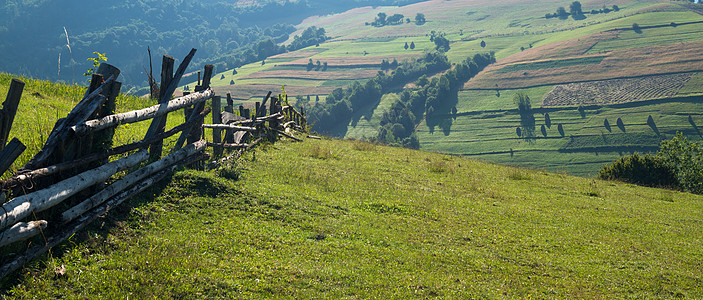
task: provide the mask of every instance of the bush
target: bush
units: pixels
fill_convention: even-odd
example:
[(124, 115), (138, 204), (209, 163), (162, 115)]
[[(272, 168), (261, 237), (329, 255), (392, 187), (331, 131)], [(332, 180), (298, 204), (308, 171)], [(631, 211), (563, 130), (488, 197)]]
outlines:
[(678, 183), (673, 171), (665, 163), (662, 159), (657, 156), (647, 154), (643, 155), (636, 153), (632, 155), (622, 157), (614, 162), (603, 166), (599, 171), (599, 178), (607, 180), (618, 180), (629, 183), (653, 187), (666, 187), (673, 188), (678, 187)]
[(703, 147), (699, 144), (694, 142), (690, 142), (679, 132), (677, 136), (667, 141), (663, 141), (657, 156), (665, 165), (673, 171), (681, 188), (685, 191), (698, 194), (703, 194)]

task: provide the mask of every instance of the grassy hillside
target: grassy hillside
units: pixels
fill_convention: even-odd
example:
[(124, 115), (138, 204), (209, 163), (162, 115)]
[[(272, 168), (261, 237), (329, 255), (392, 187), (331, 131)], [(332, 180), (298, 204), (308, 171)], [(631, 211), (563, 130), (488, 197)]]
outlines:
[[(606, 118), (612, 123), (620, 116), (629, 125), (625, 134), (637, 137), (652, 135), (652, 130), (644, 122), (652, 114), (663, 139), (678, 130), (688, 134), (689, 139), (700, 140), (687, 119), (689, 113), (696, 124), (702, 123), (703, 98), (680, 100), (680, 96), (700, 96), (703, 60), (693, 54), (703, 50), (701, 5), (661, 1), (581, 1), (587, 16), (584, 20), (545, 18), (545, 13), (553, 13), (560, 5), (568, 8), (570, 1), (454, 1), (432, 0), (399, 7), (362, 7), (338, 14), (308, 18), (299, 25), (297, 35), (309, 26), (323, 27), (332, 39), (320, 45), (269, 58), (264, 65), (259, 62), (238, 69), (235, 76), (230, 69), (214, 77), (219, 92), (231, 92), (240, 102), (257, 101), (269, 90), (278, 92), (282, 83), (290, 96), (320, 95), (322, 99), (333, 89), (372, 77), (378, 70), (382, 59), (404, 60), (435, 49), (430, 37), (432, 32), (443, 32), (452, 44), (447, 56), (454, 64), (475, 54), (494, 51), (498, 61), (469, 81), (458, 94), (456, 107), (459, 113), (449, 130), (438, 134), (423, 121), (416, 129), (422, 149), (466, 155), (495, 162), (526, 166), (586, 176), (594, 174), (602, 164), (632, 151), (649, 151), (659, 146), (656, 139), (647, 138), (636, 143), (618, 144), (629, 139), (615, 138), (605, 144), (592, 137), (614, 134), (602, 127)], [(531, 97), (533, 107), (555, 110), (551, 117), (564, 126), (566, 133), (562, 138), (555, 128), (548, 128), (546, 137), (539, 134), (540, 124), (536, 124), (539, 139), (533, 143), (518, 139), (514, 132), (519, 123), (512, 97), (518, 92), (525, 92)], [(398, 97), (393, 93), (353, 117), (346, 130), (346, 138), (360, 139), (375, 137), (383, 111)], [(420, 26), (414, 22), (380, 27), (365, 25), (374, 21), (378, 13), (401, 14), (412, 20), (417, 13), (423, 13), (428, 21)], [(307, 71), (304, 66), (310, 60), (330, 63), (328, 71)], [(589, 111), (584, 118), (574, 111), (578, 105), (602, 105)], [(591, 15), (591, 10), (609, 7), (618, 4), (619, 10)], [(631, 106), (608, 105), (647, 100)], [(580, 140), (581, 149), (573, 149), (572, 139)], [(415, 43), (415, 49), (404, 49), (405, 43)], [(683, 109), (678, 111), (663, 109), (667, 105)], [(632, 30), (634, 22), (640, 26), (641, 32)], [(537, 120), (543, 120), (543, 113), (537, 112)]]
[[(699, 260), (703, 245), (700, 234), (703, 227), (698, 220), (703, 208), (703, 197), (682, 193), (501, 166), (446, 155), (346, 141), (326, 140), (298, 143), (280, 143), (251, 152), (241, 161), (243, 180), (231, 181), (206, 172), (183, 171), (173, 176), (172, 182), (132, 200), (130, 209), (106, 218), (102, 224), (76, 237), (52, 255), (23, 269), (7, 287), (7, 298), (193, 298), (437, 298), (703, 298)], [(57, 275), (56, 270), (65, 270), (65, 275)]]
[[(4, 101), (12, 79), (15, 78), (23, 81), (25, 85), (16, 116), (10, 135), (10, 139), (16, 137), (28, 148), (13, 165), (10, 170), (16, 170), (30, 160), (42, 147), (58, 119), (66, 116), (83, 97), (87, 87), (76, 85), (68, 85), (4, 73), (0, 73), (0, 98)], [(117, 127), (113, 142), (114, 147), (140, 140), (146, 132), (149, 125), (147, 121)], [(157, 104), (149, 99), (125, 95), (120, 95), (117, 99), (117, 112), (125, 112), (148, 107)], [(168, 120), (168, 128), (175, 126), (183, 122), (183, 114), (170, 114)], [(10, 171), (2, 177), (9, 176)]]

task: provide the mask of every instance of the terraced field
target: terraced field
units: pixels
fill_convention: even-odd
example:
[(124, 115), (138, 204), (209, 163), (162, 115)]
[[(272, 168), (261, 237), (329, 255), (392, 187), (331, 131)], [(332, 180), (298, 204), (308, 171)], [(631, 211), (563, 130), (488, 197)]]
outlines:
[(540, 105), (544, 106), (582, 105), (599, 104), (624, 103), (633, 101), (671, 97), (677, 95), (679, 90), (696, 74), (692, 73), (680, 73), (678, 74), (651, 76), (628, 79), (616, 79), (601, 81), (566, 84), (567, 85), (556, 85), (550, 92), (546, 94)]
[[(696, 54), (703, 52), (703, 18), (700, 5), (663, 1), (618, 0), (619, 11), (588, 15), (584, 20), (545, 19), (544, 15), (570, 3), (565, 1), (467, 0), (432, 0), (402, 7), (362, 7), (339, 14), (309, 18), (302, 22), (293, 36), (312, 26), (323, 27), (331, 39), (323, 44), (267, 58), (264, 65), (259, 62), (238, 68), (236, 74), (229, 70), (216, 75), (213, 84), (219, 93), (230, 92), (239, 103), (257, 101), (270, 90), (277, 94), (283, 84), (289, 96), (319, 95), (321, 99), (333, 90), (373, 76), (379, 71), (381, 61), (395, 59), (401, 62), (435, 49), (430, 37), (431, 32), (442, 33), (450, 42), (451, 49), (446, 53), (451, 62), (459, 62), (477, 53), (494, 52), (498, 61), (468, 82), (457, 94), (457, 118), (443, 121), (443, 128), (429, 128), (423, 120), (417, 130), (422, 149), (472, 156), (494, 162), (541, 168), (586, 176), (594, 174), (600, 165), (632, 151), (650, 151), (656, 148), (658, 139), (673, 135), (678, 129), (693, 139), (700, 139), (687, 119), (690, 113), (695, 124), (701, 122), (702, 103), (696, 97), (703, 94), (703, 57)], [(353, 117), (345, 132), (347, 138), (362, 139), (376, 136), (383, 110), (398, 98), (395, 94), (388, 94)], [(536, 124), (536, 139), (529, 143), (515, 134), (520, 121), (514, 110), (513, 96), (519, 92), (527, 93), (541, 123)], [(417, 13), (425, 14), (428, 23), (418, 25), (413, 22), (381, 27), (367, 26), (381, 12), (391, 15), (399, 13), (412, 20)], [(585, 12), (614, 4), (606, 1), (581, 1)], [(327, 63), (327, 71), (306, 70), (310, 59)], [(652, 140), (653, 129), (646, 125), (648, 115), (653, 115), (661, 135)], [(542, 133), (545, 112), (549, 112), (553, 125)], [(620, 132), (614, 122), (619, 118), (624, 119), (626, 132)], [(593, 106), (582, 114), (576, 110), (578, 105)], [(632, 31), (632, 23), (640, 24), (641, 32)], [(610, 121), (612, 132), (603, 126), (605, 118)], [(415, 49), (404, 49), (406, 43), (415, 43)], [(563, 125), (564, 137), (558, 132), (557, 123)], [(679, 101), (666, 99), (683, 96), (688, 98)]]

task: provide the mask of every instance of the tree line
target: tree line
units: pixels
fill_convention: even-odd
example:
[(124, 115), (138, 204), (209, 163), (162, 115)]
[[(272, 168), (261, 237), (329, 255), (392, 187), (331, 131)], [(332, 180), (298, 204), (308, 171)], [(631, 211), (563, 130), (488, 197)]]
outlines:
[(382, 95), (394, 89), (400, 88), (408, 82), (412, 82), (422, 75), (440, 72), (447, 69), (451, 66), (445, 55), (434, 52), (426, 54), (420, 58), (404, 62), (388, 74), (380, 70), (377, 75), (363, 83), (356, 81), (348, 87), (335, 89), (327, 96), (325, 101), (309, 108), (309, 119), (313, 130), (327, 134), (332, 134), (341, 126), (345, 127), (350, 123), (353, 113), (369, 105), (379, 103)]
[(415, 132), (416, 127), (425, 116), (426, 123), (431, 129), (435, 126), (439, 126), (443, 129), (449, 130), (451, 119), (446, 116), (451, 113), (456, 114), (457, 93), (466, 82), (490, 64), (495, 62), (495, 57), (493, 53), (486, 53), (474, 55), (457, 64), (450, 70), (429, 80), (427, 75), (422, 75), (415, 83), (416, 88), (406, 88), (399, 94), (400, 98), (388, 110), (384, 111), (376, 140), (384, 143), (417, 149), (419, 148), (419, 141)]
[(146, 49), (150, 47), (157, 60), (164, 54), (180, 57), (193, 48), (198, 48), (198, 53), (190, 66), (200, 66), (207, 63), (214, 64), (217, 72), (264, 59), (268, 55), (321, 43), (321, 32), (306, 31), (288, 47), (284, 49), (278, 44), (288, 39), (290, 34), (296, 30), (293, 25), (312, 15), (335, 13), (366, 5), (407, 5), (421, 0), (339, 0), (333, 2), (322, 0), (280, 1), (267, 0), (254, 2), (252, 6), (236, 6), (231, 1), (213, 0), (125, 0), (111, 3), (85, 0), (65, 1), (31, 0), (9, 0), (0, 4), (0, 39), (4, 41), (0, 45), (0, 71), (21, 74), (43, 79), (83, 83), (82, 72), (90, 67), (90, 62), (86, 60), (95, 52), (105, 53), (111, 63), (119, 66), (122, 71), (121, 79), (126, 87), (148, 86), (147, 78), (143, 73), (149, 62)]

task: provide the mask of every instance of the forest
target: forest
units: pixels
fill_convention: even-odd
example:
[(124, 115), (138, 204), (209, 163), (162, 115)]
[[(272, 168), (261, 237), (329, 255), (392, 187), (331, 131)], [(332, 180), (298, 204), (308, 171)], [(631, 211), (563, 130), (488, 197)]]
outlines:
[[(119, 65), (123, 71), (121, 79), (128, 88), (136, 92), (148, 85), (145, 72), (149, 67), (147, 47), (151, 48), (153, 57), (159, 62), (161, 55), (167, 54), (179, 59), (192, 48), (197, 48), (198, 52), (191, 66), (199, 66), (206, 63), (215, 64), (216, 72), (250, 63), (287, 50), (280, 45), (296, 29), (293, 25), (312, 15), (339, 12), (354, 7), (369, 5), (404, 5), (420, 1), (417, 0), (342, 0), (333, 2), (318, 0), (288, 1), (255, 1), (252, 5), (241, 6), (228, 2), (213, 0), (130, 0), (106, 3), (86, 0), (66, 1), (29, 0), (9, 0), (0, 5), (0, 37), (4, 42), (0, 44), (0, 71), (30, 76), (35, 78), (81, 84), (87, 84), (87, 79), (81, 75), (92, 65), (88, 59), (95, 56), (93, 52), (105, 53), (109, 63)], [(294, 42), (296, 48), (319, 42), (321, 36), (317, 35), (314, 40)]]

